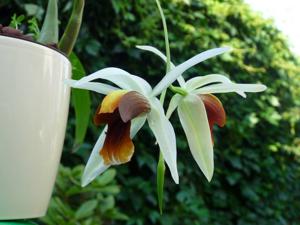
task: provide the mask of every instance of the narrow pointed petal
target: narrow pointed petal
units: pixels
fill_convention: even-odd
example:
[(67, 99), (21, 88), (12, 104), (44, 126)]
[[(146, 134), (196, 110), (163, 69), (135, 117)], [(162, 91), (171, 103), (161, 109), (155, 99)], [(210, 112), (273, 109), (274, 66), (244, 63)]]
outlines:
[(150, 111), (151, 107), (148, 101), (144, 96), (139, 93), (135, 91), (131, 91), (127, 93), (121, 98), (121, 99), (119, 103), (119, 111), (121, 118), (123, 122), (127, 122), (136, 117), (142, 114), (144, 114)]
[(146, 121), (147, 117), (148, 116), (139, 116), (141, 117), (134, 118), (131, 122), (131, 128), (130, 135), (131, 139), (133, 139), (139, 130), (142, 128)]
[[(217, 74), (212, 74), (208, 75), (195, 77), (187, 81), (186, 86), (186, 88), (190, 91), (192, 91), (196, 89), (209, 84), (218, 83), (232, 83), (232, 81), (230, 79), (223, 75)], [(245, 98), (246, 96), (247, 95), (243, 92), (238, 91), (237, 94), (238, 94)]]
[(193, 57), (181, 64), (177, 66), (172, 70), (168, 73), (166, 75), (156, 86), (153, 90), (152, 95), (155, 96), (159, 94), (165, 89), (169, 86), (184, 72), (195, 65), (205, 60), (221, 54), (229, 51), (231, 49), (227, 47), (222, 47), (224, 48), (217, 48), (208, 50), (197, 55)]
[(194, 158), (203, 173), (209, 182), (212, 178), (214, 169), (213, 152), (213, 145), (211, 139), (210, 129), (205, 107), (203, 102), (198, 96), (194, 95), (187, 95), (180, 103), (178, 107), (178, 112), (180, 120), (188, 141), (189, 147)]
[(198, 94), (222, 93), (237, 92), (261, 92), (266, 90), (268, 88), (264, 85), (260, 84), (242, 84), (228, 83), (224, 83), (222, 84), (218, 84), (206, 86), (205, 87), (194, 90), (193, 93)]
[(180, 101), (182, 100), (183, 96), (182, 96), (178, 94), (174, 95), (171, 99), (170, 104), (169, 102), (169, 106), (167, 110), (166, 117), (169, 118), (170, 118), (172, 114), (176, 109), (177, 108)]
[[(136, 47), (139, 49), (151, 52), (155, 54), (160, 57), (163, 61), (167, 62), (167, 58), (161, 51), (156, 48), (152, 46), (144, 45), (137, 45)], [(171, 69), (174, 69), (175, 67), (175, 66), (171, 61)]]
[(66, 81), (65, 79), (65, 84), (66, 84), (74, 88), (83, 89), (93, 91), (102, 94), (106, 95), (114, 91), (119, 90), (119, 89), (110, 85), (105, 84), (96, 82), (87, 82), (83, 84), (79, 85), (75, 84), (77, 83), (77, 80), (75, 80), (67, 79)]
[[(142, 50), (148, 51), (153, 53), (160, 57), (163, 61), (167, 62), (167, 58), (161, 51), (156, 48), (152, 46), (142, 45), (137, 45), (136, 47)], [(185, 82), (184, 78), (180, 75), (177, 79), (179, 84), (180, 84), (181, 87), (184, 87), (185, 86)], [(172, 71), (175, 67), (175, 66), (171, 61), (171, 69)]]
[(101, 149), (104, 143), (104, 142), (106, 135), (107, 129), (107, 125), (102, 132), (95, 145), (90, 156), (86, 166), (82, 177), (81, 182), (82, 187), (86, 186), (91, 182), (99, 175), (111, 166), (105, 164), (104, 161), (103, 156), (102, 158), (99, 154), (99, 149)]
[(146, 95), (150, 93), (152, 89), (150, 85), (143, 79), (137, 76), (130, 74), (122, 69), (111, 67), (107, 68), (105, 68), (85, 77), (79, 80), (74, 86), (78, 86), (82, 85), (87, 82), (98, 79), (102, 79), (107, 80), (115, 84), (121, 88), (126, 90), (130, 90), (137, 91)]
[(172, 177), (176, 184), (180, 183), (179, 182), (179, 178), (177, 168), (177, 160), (176, 143), (176, 139), (174, 130), (171, 124), (165, 115), (161, 104), (158, 99), (154, 98), (151, 101), (151, 111), (149, 112), (147, 117), (149, 125), (157, 141), (161, 151), (164, 159), (169, 167)]

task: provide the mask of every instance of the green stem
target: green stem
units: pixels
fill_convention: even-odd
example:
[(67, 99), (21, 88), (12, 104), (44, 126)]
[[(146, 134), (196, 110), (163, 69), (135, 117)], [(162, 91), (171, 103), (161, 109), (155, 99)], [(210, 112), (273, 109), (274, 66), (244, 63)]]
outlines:
[(74, 0), (73, 8), (72, 13), (64, 33), (59, 43), (59, 49), (69, 56), (71, 53), (73, 49), (77, 39), (79, 32), (81, 26), (84, 8), (85, 2), (85, 0)]
[(183, 96), (185, 96), (189, 93), (187, 91), (180, 87), (175, 87), (177, 86), (170, 85), (170, 87), (169, 87), (172, 92), (176, 94), (179, 94)]
[[(160, 150), (160, 152), (159, 159), (157, 167), (157, 187), (158, 201), (160, 213), (162, 214), (163, 206), (163, 196), (164, 186), (165, 168), (165, 164), (163, 156), (161, 152)], [(170, 72), (171, 67), (171, 63), (170, 48), (169, 42), (168, 31), (165, 17), (159, 1), (160, 0), (156, 0), (156, 2), (162, 21), (164, 33), (166, 52), (167, 59), (166, 66), (166, 73)], [(167, 89), (162, 92), (162, 93), (160, 97), (160, 101), (163, 106), (165, 98), (166, 97), (166, 93)]]
[(162, 9), (159, 0), (156, 0), (157, 6), (159, 10), (160, 15), (162, 20), (164, 32), (165, 43), (166, 51), (167, 60), (166, 65), (166, 72), (168, 73), (170, 71), (171, 65), (170, 47), (169, 43), (168, 30), (165, 17)]
[[(166, 72), (167, 74), (170, 70), (171, 68), (171, 64), (170, 47), (168, 34), (168, 30), (165, 17), (159, 0), (156, 0), (156, 2), (161, 18), (163, 26), (165, 42), (166, 52), (167, 59), (166, 66)], [(164, 102), (166, 94), (167, 89), (163, 91), (160, 97), (160, 101), (163, 106)]]
[(161, 215), (163, 211), (163, 199), (164, 185), (165, 169), (165, 165), (163, 157), (161, 152), (160, 152), (158, 165), (157, 166), (157, 189), (158, 201), (160, 213)]

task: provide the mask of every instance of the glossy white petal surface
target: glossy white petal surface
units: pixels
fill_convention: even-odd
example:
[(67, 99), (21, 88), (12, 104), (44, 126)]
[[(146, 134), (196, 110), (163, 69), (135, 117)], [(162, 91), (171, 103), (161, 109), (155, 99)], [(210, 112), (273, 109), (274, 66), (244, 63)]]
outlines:
[(198, 96), (192, 94), (187, 96), (179, 103), (178, 110), (179, 118), (187, 138), (190, 150), (195, 160), (209, 182), (212, 178), (214, 169), (213, 152), (213, 146), (211, 136), (210, 129), (204, 104)]
[(107, 80), (115, 84), (121, 88), (126, 90), (130, 90), (137, 91), (145, 95), (148, 95), (151, 91), (152, 89), (150, 85), (143, 79), (137, 76), (131, 74), (121, 69), (112, 67), (108, 67), (110, 68), (105, 68), (85, 77), (79, 80), (75, 85), (76, 86), (81, 86), (87, 82), (97, 79), (102, 79)]
[(97, 82), (87, 82), (83, 84), (79, 85), (75, 85), (77, 84), (77, 80), (73, 80), (69, 79), (64, 81), (66, 82), (65, 83), (70, 86), (74, 88), (83, 89), (93, 91), (102, 94), (106, 95), (113, 91), (115, 91), (119, 89), (119, 88), (114, 87), (110, 85), (105, 84)]
[(184, 72), (195, 65), (205, 60), (221, 54), (229, 51), (231, 49), (227, 47), (222, 47), (224, 48), (217, 48), (208, 50), (197, 55), (193, 57), (181, 64), (177, 66), (172, 70), (168, 73), (166, 75), (156, 86), (153, 90), (153, 91), (152, 95), (155, 96), (159, 94), (165, 89), (169, 86)]
[(102, 174), (105, 170), (109, 168), (110, 166), (104, 164), (104, 159), (100, 156), (99, 151), (102, 149), (106, 135), (107, 127), (107, 125), (102, 132), (95, 145), (90, 156), (86, 166), (82, 177), (81, 182), (82, 187), (84, 187), (94, 180), (98, 175)]
[(239, 92), (261, 92), (266, 90), (268, 88), (264, 85), (260, 84), (242, 84), (228, 83), (226, 83), (221, 84), (217, 84), (206, 86), (205, 87), (194, 90), (193, 93), (198, 94), (220, 93)]
[(135, 118), (131, 121), (131, 126), (130, 135), (131, 139), (133, 139), (139, 130), (142, 128), (146, 121), (147, 117), (146, 116), (143, 116)]
[(183, 97), (184, 96), (182, 96), (178, 94), (174, 95), (171, 99), (170, 104), (169, 102), (169, 106), (167, 110), (166, 117), (169, 118), (170, 118), (172, 114), (176, 109), (177, 108), (179, 103)]
[[(167, 62), (167, 58), (161, 51), (156, 48), (152, 46), (143, 45), (140, 45), (136, 46), (136, 47), (142, 50), (148, 51), (153, 53), (160, 57), (163, 61)], [(185, 87), (185, 82), (184, 78), (180, 75), (177, 79), (179, 84), (180, 84), (181, 87)], [(175, 66), (171, 61), (171, 69), (172, 71), (175, 67)]]
[[(233, 83), (229, 78), (223, 75), (217, 74), (212, 74), (208, 75), (195, 77), (187, 81), (186, 86), (186, 88), (190, 91), (192, 91), (196, 89), (209, 84), (220, 83)], [(237, 94), (238, 94), (245, 98), (246, 96), (247, 95), (243, 92), (238, 91)]]
[(176, 143), (176, 139), (174, 130), (171, 124), (165, 115), (161, 104), (158, 99), (154, 98), (151, 101), (151, 110), (148, 114), (147, 119), (150, 127), (156, 139), (164, 159), (170, 170), (172, 177), (176, 184), (180, 183), (179, 182), (179, 178), (177, 168), (177, 160)]

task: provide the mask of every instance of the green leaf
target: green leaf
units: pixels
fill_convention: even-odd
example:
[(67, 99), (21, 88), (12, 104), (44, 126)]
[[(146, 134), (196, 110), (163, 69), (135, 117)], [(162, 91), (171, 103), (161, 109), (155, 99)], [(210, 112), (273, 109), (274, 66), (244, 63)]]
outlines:
[[(72, 89), (72, 102), (75, 112), (76, 127), (75, 130), (75, 145), (79, 145), (83, 143), (87, 130), (90, 119), (91, 107), (91, 102), (89, 92), (86, 90)], [(72, 67), (73, 79), (78, 80), (85, 76), (86, 74), (85, 70), (78, 57), (73, 53), (70, 56), (70, 60), (72, 64)]]
[(114, 169), (109, 169), (98, 178), (97, 179), (97, 184), (102, 185), (100, 186), (105, 186), (112, 182), (114, 179), (116, 175), (116, 170)]
[(115, 200), (113, 196), (109, 196), (107, 197), (101, 201), (101, 211), (104, 212), (110, 210), (112, 210), (114, 208), (115, 204)]
[(21, 25), (25, 18), (25, 16), (23, 15), (18, 16), (15, 14), (14, 14), (11, 19), (10, 25), (9, 26), (14, 28), (17, 29), (18, 29), (20, 25)]
[(48, 3), (47, 10), (45, 18), (38, 41), (45, 44), (49, 44), (58, 43), (58, 35), (59, 37), (58, 30), (59, 25), (58, 18), (58, 13), (57, 0), (49, 0)]
[(165, 169), (165, 165), (163, 157), (161, 153), (160, 152), (159, 161), (157, 167), (157, 193), (159, 207), (160, 213), (161, 215), (163, 211), (163, 195), (164, 187)]
[(96, 200), (90, 200), (82, 204), (80, 208), (76, 211), (75, 216), (76, 219), (81, 219), (86, 218), (92, 215), (98, 204), (98, 201)]

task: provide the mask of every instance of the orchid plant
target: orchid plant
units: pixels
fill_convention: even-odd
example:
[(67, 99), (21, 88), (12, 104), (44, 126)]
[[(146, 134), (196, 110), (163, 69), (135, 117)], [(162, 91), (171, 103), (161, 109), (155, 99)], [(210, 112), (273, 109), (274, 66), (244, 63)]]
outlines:
[[(164, 29), (166, 45), (166, 56), (157, 49), (151, 46), (136, 46), (140, 49), (152, 52), (160, 57), (166, 62), (167, 72), (160, 82), (152, 89), (149, 83), (140, 77), (129, 73), (121, 69), (112, 67), (100, 70), (77, 81), (69, 80), (65, 82), (75, 88), (90, 90), (101, 94), (106, 95), (98, 108), (94, 117), (94, 124), (99, 125), (104, 124), (106, 125), (94, 147), (83, 174), (81, 186), (85, 186), (111, 166), (126, 163), (130, 160), (134, 152), (134, 146), (132, 139), (147, 121), (158, 143), (161, 153), (158, 168), (158, 192), (160, 209), (162, 209), (162, 196), (164, 169), (164, 161), (168, 164), (174, 182), (178, 184), (179, 180), (177, 165), (176, 136), (169, 119), (171, 115), (177, 108), (181, 124), (185, 132), (192, 155), (209, 182), (212, 178), (214, 169), (213, 152), (213, 137), (212, 132), (214, 123), (224, 127), (226, 119), (225, 111), (219, 99), (212, 94), (219, 93), (235, 92), (246, 98), (245, 92), (257, 92), (264, 91), (266, 87), (260, 84), (238, 84), (234, 83), (224, 75), (214, 74), (192, 78), (186, 82), (182, 76), (186, 70), (207, 59), (229, 51), (231, 49), (226, 47), (208, 50), (193, 57), (177, 66), (171, 63), (167, 28), (164, 15), (158, 0), (155, 0), (161, 15)], [(171, 100), (166, 115), (163, 107), (165, 92), (169, 87), (175, 94)], [(97, 79), (108, 80), (117, 86), (112, 86), (104, 83), (92, 82)], [(175, 87), (171, 84), (178, 79), (179, 87)], [(162, 95), (159, 101), (157, 95)]]
[[(140, 77), (129, 73), (119, 68), (111, 67), (102, 69), (79, 80), (66, 80), (67, 84), (74, 88), (90, 90), (105, 95), (94, 116), (94, 124), (99, 125), (104, 124), (106, 125), (94, 147), (86, 166), (82, 179), (82, 186), (85, 186), (111, 166), (126, 163), (130, 160), (134, 152), (134, 146), (132, 139), (147, 121), (157, 141), (161, 152), (159, 165), (163, 165), (165, 161), (168, 166), (174, 181), (178, 184), (179, 180), (177, 168), (176, 134), (169, 120), (172, 113), (177, 109), (181, 124), (185, 132), (191, 153), (208, 181), (212, 179), (214, 167), (213, 154), (213, 138), (212, 131), (214, 123), (224, 127), (226, 119), (225, 111), (219, 99), (213, 94), (235, 92), (246, 98), (245, 92), (260, 92), (265, 90), (266, 86), (259, 84), (236, 84), (224, 75), (214, 74), (203, 76), (197, 76), (187, 81), (181, 76), (185, 71), (205, 60), (230, 51), (228, 47), (217, 48), (205, 51), (176, 66), (171, 63), (167, 29), (164, 16), (158, 0), (157, 4), (161, 14), (164, 28), (167, 56), (152, 46), (136, 46), (140, 49), (152, 52), (164, 60), (167, 65), (167, 71), (160, 82), (152, 89), (149, 83)], [(168, 88), (174, 93), (166, 114), (163, 106), (165, 93)], [(116, 86), (109, 85), (103, 82), (94, 82), (99, 79), (109, 81)], [(180, 86), (176, 87), (172, 85), (177, 79)], [(163, 185), (163, 180), (158, 189), (161, 194)], [(162, 173), (158, 173), (158, 177), (164, 175), (164, 169)], [(160, 100), (156, 97), (161, 95)]]

